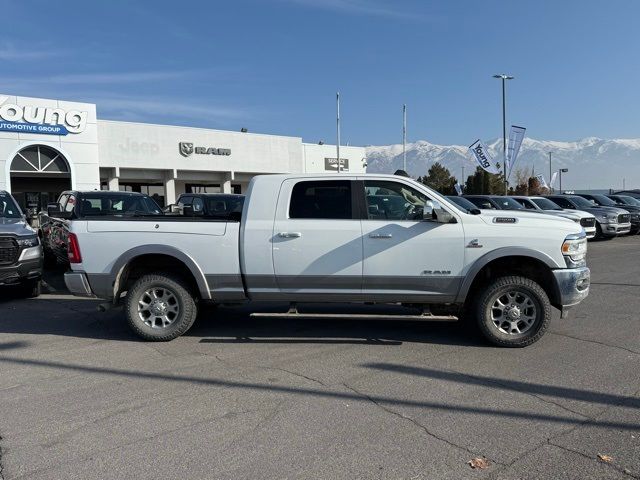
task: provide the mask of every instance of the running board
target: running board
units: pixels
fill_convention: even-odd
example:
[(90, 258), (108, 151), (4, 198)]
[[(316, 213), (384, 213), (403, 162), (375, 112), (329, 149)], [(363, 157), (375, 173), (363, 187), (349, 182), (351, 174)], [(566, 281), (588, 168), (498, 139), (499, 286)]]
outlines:
[(439, 316), (427, 314), (423, 315), (387, 314), (345, 314), (323, 313), (301, 313), (292, 311), (281, 313), (269, 313), (259, 312), (251, 313), (249, 317), (270, 318), (316, 318), (339, 319), (360, 319), (385, 320), (389, 319), (430, 321), (437, 322), (457, 322), (458, 318), (454, 316)]

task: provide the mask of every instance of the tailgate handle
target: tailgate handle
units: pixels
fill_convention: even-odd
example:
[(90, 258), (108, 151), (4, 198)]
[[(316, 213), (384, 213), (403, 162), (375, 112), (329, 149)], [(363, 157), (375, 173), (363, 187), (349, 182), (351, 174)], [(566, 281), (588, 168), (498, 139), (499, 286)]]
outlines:
[(284, 238), (299, 238), (303, 235), (299, 232), (280, 232), (278, 235), (279, 237)]
[(385, 239), (392, 238), (392, 234), (373, 234), (373, 233), (369, 235), (370, 238), (375, 239)]

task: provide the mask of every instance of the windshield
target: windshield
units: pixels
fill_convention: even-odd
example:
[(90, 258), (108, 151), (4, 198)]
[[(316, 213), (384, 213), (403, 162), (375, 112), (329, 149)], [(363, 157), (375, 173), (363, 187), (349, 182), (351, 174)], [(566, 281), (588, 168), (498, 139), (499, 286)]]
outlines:
[(498, 204), (501, 209), (506, 210), (524, 210), (524, 207), (514, 199), (507, 197), (492, 197), (494, 201)]
[(20, 218), (21, 213), (18, 207), (11, 196), (8, 194), (0, 193), (0, 218)]
[(579, 196), (569, 196), (571, 197), (567, 197), (579, 208), (592, 208), (598, 205), (596, 205), (591, 201)]
[(640, 201), (637, 199), (633, 197), (624, 195), (618, 195), (613, 198), (619, 199), (622, 203), (623, 203), (627, 205), (638, 206), (640, 206)]
[(136, 216), (153, 215), (163, 215), (162, 211), (155, 201), (146, 195), (112, 194), (91, 193), (89, 194), (83, 194), (81, 205), (81, 215), (87, 216), (126, 215)]
[(562, 210), (562, 208), (552, 201), (548, 199), (544, 198), (534, 198), (530, 200), (543, 210)]
[(472, 209), (477, 209), (476, 205), (464, 198), (456, 196), (447, 196), (446, 198), (452, 202), (458, 209), (468, 214)]
[(594, 195), (592, 195), (592, 196), (596, 202), (600, 205), (605, 206), (616, 206), (616, 203), (612, 200), (604, 195), (598, 194)]

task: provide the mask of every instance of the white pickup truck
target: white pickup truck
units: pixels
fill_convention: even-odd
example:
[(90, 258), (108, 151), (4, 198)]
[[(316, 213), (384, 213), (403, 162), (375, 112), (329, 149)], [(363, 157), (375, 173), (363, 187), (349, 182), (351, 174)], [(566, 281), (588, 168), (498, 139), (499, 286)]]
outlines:
[(408, 178), (388, 175), (268, 175), (255, 177), (249, 186), (240, 221), (224, 221), (187, 214), (183, 217), (159, 216), (76, 216), (69, 220), (69, 254), (71, 269), (65, 276), (66, 285), (74, 295), (99, 297), (123, 304), (130, 327), (145, 340), (164, 341), (179, 337), (194, 324), (199, 302), (232, 303), (249, 301), (358, 303), (396, 303), (421, 308), (425, 319), (457, 318), (472, 321), (490, 342), (500, 346), (521, 347), (537, 341), (547, 330), (553, 305), (565, 316), (566, 310), (584, 299), (589, 292), (590, 272), (586, 265), (587, 244), (584, 230), (573, 221), (541, 214), (506, 211), (463, 212), (440, 194)]

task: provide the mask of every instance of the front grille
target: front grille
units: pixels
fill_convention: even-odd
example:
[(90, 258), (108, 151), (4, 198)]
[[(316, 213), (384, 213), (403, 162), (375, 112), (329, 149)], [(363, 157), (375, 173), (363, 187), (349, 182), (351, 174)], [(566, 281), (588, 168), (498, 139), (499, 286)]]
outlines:
[(19, 248), (16, 241), (12, 238), (4, 237), (0, 237), (0, 265), (9, 265), (14, 263), (17, 261), (19, 253)]
[(595, 225), (595, 218), (582, 218), (580, 221), (581, 226), (586, 227), (594, 227)]
[(618, 223), (629, 223), (630, 221), (630, 215), (628, 214), (620, 214), (618, 217)]

